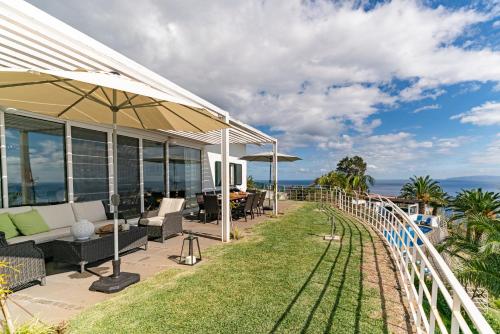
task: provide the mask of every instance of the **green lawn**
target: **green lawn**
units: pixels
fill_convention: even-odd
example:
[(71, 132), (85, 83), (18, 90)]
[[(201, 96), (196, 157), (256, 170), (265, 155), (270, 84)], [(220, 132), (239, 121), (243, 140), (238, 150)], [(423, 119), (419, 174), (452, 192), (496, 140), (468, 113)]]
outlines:
[(121, 293), (111, 299), (85, 311), (70, 323), (70, 332), (81, 333), (254, 333), (286, 332), (291, 333), (305, 332), (320, 333), (387, 333), (387, 321), (383, 319), (381, 309), (384, 303), (378, 290), (363, 283), (367, 276), (377, 274), (360, 272), (363, 250), (362, 243), (368, 244), (371, 239), (366, 229), (360, 224), (338, 214), (336, 233), (343, 236), (342, 241), (326, 242), (319, 235), (328, 234), (329, 227), (323, 214), (314, 210), (314, 205), (309, 204), (281, 218), (261, 224), (254, 228), (253, 236), (228, 245), (212, 247), (207, 254), (208, 261), (191, 272), (176, 270), (168, 270)]

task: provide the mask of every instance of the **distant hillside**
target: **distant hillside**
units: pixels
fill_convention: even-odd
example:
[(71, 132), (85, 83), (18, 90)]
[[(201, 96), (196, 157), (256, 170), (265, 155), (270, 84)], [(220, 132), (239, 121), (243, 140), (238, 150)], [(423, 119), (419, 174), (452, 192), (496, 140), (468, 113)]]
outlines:
[(454, 177), (445, 179), (445, 180), (454, 181), (467, 181), (486, 182), (500, 182), (500, 176), (492, 176), (478, 175), (476, 176), (468, 176)]

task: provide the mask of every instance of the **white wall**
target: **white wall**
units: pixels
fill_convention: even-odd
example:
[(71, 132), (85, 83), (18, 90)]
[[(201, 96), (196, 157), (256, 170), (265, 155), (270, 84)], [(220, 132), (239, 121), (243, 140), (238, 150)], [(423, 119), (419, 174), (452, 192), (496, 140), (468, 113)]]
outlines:
[[(202, 190), (207, 190), (220, 189), (220, 187), (215, 187), (215, 161), (221, 161), (220, 145), (206, 145), (204, 149), (202, 160), (203, 169), (202, 170)], [(247, 182), (247, 162), (237, 158), (246, 155), (246, 144), (230, 144), (230, 154), (229, 163), (237, 163), (242, 165), (242, 185), (237, 187), (244, 191), (246, 190)]]

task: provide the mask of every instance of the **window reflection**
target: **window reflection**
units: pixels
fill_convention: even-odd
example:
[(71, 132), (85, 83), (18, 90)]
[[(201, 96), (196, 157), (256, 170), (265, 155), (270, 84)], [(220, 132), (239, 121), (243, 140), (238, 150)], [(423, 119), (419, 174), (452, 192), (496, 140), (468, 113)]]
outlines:
[(144, 189), (144, 193), (145, 209), (148, 210), (156, 209), (158, 207), (161, 200), (165, 195), (165, 149), (163, 143), (146, 140), (143, 140), (143, 167)]
[(139, 162), (139, 139), (123, 136), (117, 136), (117, 154), (118, 166), (117, 164), (118, 173), (117, 177), (118, 181), (118, 194), (119, 192), (121, 202), (119, 208), (120, 211), (140, 213), (140, 185)]
[(196, 193), (201, 191), (201, 150), (179, 146), (171, 145), (169, 148), (169, 179), (170, 197), (178, 197), (186, 199), (186, 208), (190, 208), (197, 207), (196, 197)]
[(74, 198), (75, 202), (83, 201), (100, 200), (108, 201), (109, 195), (108, 164), (107, 139), (107, 133), (93, 130), (76, 127), (72, 127), (71, 133), (72, 137), (72, 158), (73, 168)]
[(8, 182), (9, 205), (13, 206), (63, 202), (67, 200), (65, 161), (65, 133), (63, 124), (36, 119), (5, 113), (7, 166)]

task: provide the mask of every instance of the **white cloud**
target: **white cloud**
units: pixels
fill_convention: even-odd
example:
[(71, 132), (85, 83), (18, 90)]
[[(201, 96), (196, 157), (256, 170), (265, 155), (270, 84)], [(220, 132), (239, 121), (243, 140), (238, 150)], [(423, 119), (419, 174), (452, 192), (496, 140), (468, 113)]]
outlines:
[[(286, 151), (296, 147), (317, 147), (316, 155), (296, 165), (286, 165), (280, 170), (300, 168), (324, 172), (334, 168), (337, 160), (346, 155), (361, 154), (370, 165), (371, 174), (402, 176), (439, 167), (436, 159), (456, 153), (467, 141), (466, 137), (425, 139), (410, 132), (398, 131), (373, 135), (374, 130), (382, 124), (378, 116), (382, 111), (395, 112), (400, 104), (425, 99), (434, 100), (447, 93), (448, 85), (462, 84), (472, 91), (487, 81), (496, 82), (496, 90), (500, 91), (500, 51), (494, 47), (485, 47), (474, 24), (491, 21), (498, 12), (488, 9), (482, 12), (471, 6), (462, 9), (432, 8), (425, 6), (426, 1), (398, 0), (383, 2), (368, 12), (353, 6), (353, 2), (341, 3), (330, 1), (244, 1), (144, 0), (140, 2), (112, 0), (104, 2), (96, 0), (58, 2), (31, 0), (39, 7), (175, 82), (231, 112), (233, 116), (251, 124), (270, 128), (279, 139), (280, 150)], [(489, 102), (454, 117), (464, 123), (489, 123), (498, 109), (490, 110)], [(437, 103), (429, 102), (414, 112), (436, 109)], [(461, 45), (453, 43), (459, 38), (466, 41)], [(497, 29), (499, 20), (492, 24)]]
[(476, 125), (500, 125), (500, 103), (492, 101), (490, 101), (478, 106), (474, 107), (467, 112), (452, 116), (451, 119), (458, 119), (462, 123), (470, 123)]
[(414, 113), (419, 113), (423, 111), (430, 110), (440, 109), (441, 108), (439, 104), (431, 104), (433, 105), (428, 105), (420, 107), (414, 110)]
[[(442, 85), (474, 81), (483, 82), (500, 78), (500, 53), (487, 48), (470, 50), (453, 45), (455, 39), (468, 33), (472, 25), (492, 19), (489, 15), (470, 8), (453, 10), (440, 6), (431, 9), (419, 1), (392, 1), (377, 5), (373, 10), (363, 11), (351, 2), (309, 1), (155, 1), (127, 2), (119, 1), (51, 2), (32, 0), (38, 5), (85, 32), (226, 109), (235, 116), (255, 125), (266, 125), (281, 135), (285, 146), (317, 144), (327, 145), (340, 134), (352, 129), (365, 135), (381, 124), (380, 120), (366, 121), (380, 110), (380, 104), (395, 106), (396, 100), (410, 101), (426, 98), (434, 99), (446, 92)], [(390, 85), (392, 78), (412, 81), (412, 86), (399, 92), (396, 88), (391, 94), (381, 90), (379, 85)]]

